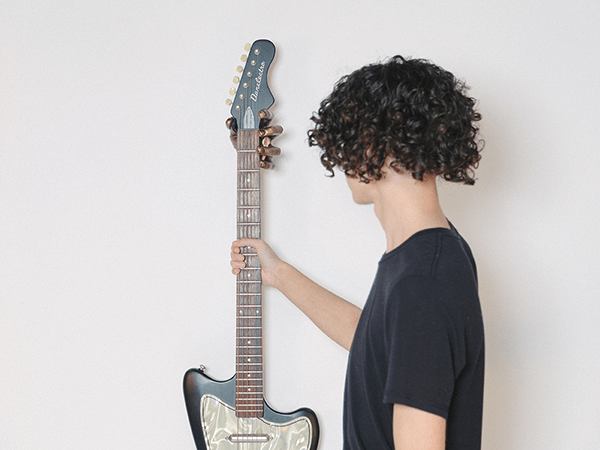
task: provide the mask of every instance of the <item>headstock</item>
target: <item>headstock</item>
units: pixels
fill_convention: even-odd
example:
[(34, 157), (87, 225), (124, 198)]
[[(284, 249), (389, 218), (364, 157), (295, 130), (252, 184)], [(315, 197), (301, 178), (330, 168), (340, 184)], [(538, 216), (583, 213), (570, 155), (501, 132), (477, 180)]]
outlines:
[(234, 77), (234, 83), (238, 83), (238, 89), (232, 88), (229, 93), (235, 96), (233, 102), (227, 101), (232, 104), (231, 111), (232, 117), (236, 118), (238, 129), (258, 130), (260, 123), (259, 111), (268, 109), (275, 102), (267, 83), (267, 74), (275, 54), (275, 47), (273, 43), (267, 40), (257, 40), (252, 45), (247, 56), (242, 56), (242, 61), (246, 61), (243, 69), (239, 65), (238, 70), (241, 75)]

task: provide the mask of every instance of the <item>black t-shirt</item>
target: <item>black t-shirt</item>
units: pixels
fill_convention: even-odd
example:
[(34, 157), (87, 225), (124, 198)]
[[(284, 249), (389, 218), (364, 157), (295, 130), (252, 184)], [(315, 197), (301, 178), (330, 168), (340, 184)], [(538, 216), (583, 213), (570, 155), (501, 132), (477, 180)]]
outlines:
[(446, 450), (464, 450), (481, 449), (481, 437), (484, 366), (484, 331), (477, 286), (476, 266), (468, 245), (455, 229), (435, 228), (420, 231), (396, 248), (382, 257), (375, 280), (359, 321), (350, 352), (347, 371), (344, 408), (344, 450), (371, 449), (376, 450), (393, 449), (393, 405), (398, 403), (436, 414), (446, 419)]

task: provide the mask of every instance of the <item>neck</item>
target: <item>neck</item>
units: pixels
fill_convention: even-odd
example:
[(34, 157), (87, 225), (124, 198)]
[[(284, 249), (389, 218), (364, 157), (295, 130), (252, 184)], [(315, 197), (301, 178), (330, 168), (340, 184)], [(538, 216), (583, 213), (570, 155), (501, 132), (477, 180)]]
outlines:
[[(242, 247), (241, 252), (246, 256), (246, 267), (237, 275), (236, 300), (236, 392), (235, 400), (237, 417), (248, 417), (255, 418), (263, 416), (263, 386), (262, 309), (262, 290), (260, 264), (255, 250), (250, 247)], [(237, 206), (237, 238), (261, 238), (260, 195), (260, 179), (259, 156), (254, 149), (258, 148), (258, 132), (254, 130), (239, 130), (238, 135)]]
[(376, 191), (373, 200), (375, 213), (381, 224), (386, 236), (386, 252), (393, 250), (418, 231), (431, 228), (451, 228), (440, 206), (438, 196), (435, 177), (431, 175), (424, 177), (423, 181), (414, 180), (411, 175), (406, 173), (399, 174), (391, 170), (382, 180), (372, 184)]

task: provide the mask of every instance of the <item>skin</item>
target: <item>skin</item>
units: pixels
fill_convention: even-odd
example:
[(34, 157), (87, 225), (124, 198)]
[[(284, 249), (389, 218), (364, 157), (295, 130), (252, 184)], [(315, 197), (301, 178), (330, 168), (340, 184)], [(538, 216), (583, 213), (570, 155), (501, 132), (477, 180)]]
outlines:
[[(408, 172), (397, 172), (387, 165), (382, 179), (365, 183), (356, 178), (346, 178), (355, 203), (364, 205), (373, 204), (375, 213), (386, 235), (386, 252), (392, 251), (415, 233), (424, 229), (440, 227), (450, 228), (439, 204), (435, 176), (431, 174), (425, 175), (423, 181), (414, 180)], [(240, 254), (240, 246), (255, 247), (261, 263), (263, 284), (277, 288), (328, 336), (349, 351), (362, 309), (334, 294), (311, 280), (285, 261), (281, 260), (264, 240), (242, 239), (232, 243), (231, 252), (232, 273), (237, 274), (245, 267), (244, 256)], [(403, 405), (395, 404), (393, 415), (393, 427), (395, 450), (441, 450), (445, 448), (446, 421), (443, 417)]]

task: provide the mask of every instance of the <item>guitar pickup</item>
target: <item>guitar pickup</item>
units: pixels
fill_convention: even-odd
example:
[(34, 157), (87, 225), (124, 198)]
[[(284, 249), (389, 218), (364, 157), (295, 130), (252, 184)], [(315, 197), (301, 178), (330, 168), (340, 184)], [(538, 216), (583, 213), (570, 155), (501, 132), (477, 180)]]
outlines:
[(268, 442), (273, 439), (270, 435), (266, 434), (233, 434), (227, 438), (230, 442), (235, 444), (242, 443), (264, 443)]

